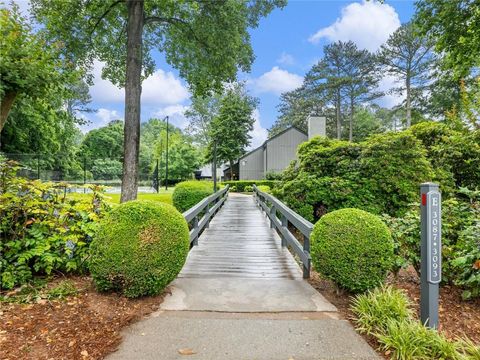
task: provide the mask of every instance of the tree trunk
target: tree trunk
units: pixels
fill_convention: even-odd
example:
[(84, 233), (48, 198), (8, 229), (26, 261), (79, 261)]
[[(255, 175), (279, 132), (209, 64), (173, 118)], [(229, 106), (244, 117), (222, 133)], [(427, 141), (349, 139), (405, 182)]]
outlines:
[(121, 195), (121, 202), (124, 202), (136, 199), (137, 195), (139, 156), (140, 124), (141, 90), (142, 50), (142, 37), (144, 17), (144, 4), (143, 0), (127, 0), (128, 15), (127, 30), (127, 53), (126, 72), (125, 95), (125, 112), (123, 173)]
[(13, 105), (15, 99), (17, 95), (17, 93), (13, 91), (7, 91), (3, 99), (1, 99), (0, 106), (0, 132), (2, 131), (6, 122), (9, 113)]
[(230, 180), (234, 180), (233, 177), (233, 161), (229, 161), (230, 165), (230, 178), (231, 176)]
[(349, 141), (352, 142), (353, 140), (353, 127), (354, 109), (354, 99), (352, 95), (350, 98), (350, 114), (349, 133)]
[(411, 125), (411, 81), (410, 76), (411, 75), (407, 74), (406, 81), (406, 126), (408, 129)]
[(341, 105), (340, 90), (337, 90), (336, 99), (336, 117), (337, 135), (337, 139), (341, 140), (341, 108), (340, 110)]

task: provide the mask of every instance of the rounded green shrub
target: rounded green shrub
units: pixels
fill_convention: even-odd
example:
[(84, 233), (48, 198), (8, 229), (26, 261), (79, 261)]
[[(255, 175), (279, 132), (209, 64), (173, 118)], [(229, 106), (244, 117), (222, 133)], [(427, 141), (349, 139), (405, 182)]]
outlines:
[(120, 205), (113, 209), (99, 224), (98, 231), (91, 245), (91, 259), (89, 265), (92, 276), (98, 290), (103, 291), (118, 291), (129, 297), (135, 297), (158, 294), (177, 276), (185, 261), (189, 248), (189, 231), (188, 226), (182, 215), (172, 205), (151, 201), (131, 201)]
[(247, 192), (253, 192), (253, 187), (252, 185), (248, 185), (244, 187), (244, 191)]
[(394, 251), (394, 244), (389, 230), (379, 217), (362, 210), (351, 208), (334, 211), (323, 216), (315, 225), (311, 237), (311, 254), (314, 267), (319, 272), (336, 283), (341, 287), (353, 292), (361, 292), (377, 286), (384, 282), (385, 278), (393, 263)]
[(205, 181), (187, 181), (177, 184), (172, 196), (173, 205), (182, 213), (189, 209), (205, 198), (213, 193), (213, 183)]

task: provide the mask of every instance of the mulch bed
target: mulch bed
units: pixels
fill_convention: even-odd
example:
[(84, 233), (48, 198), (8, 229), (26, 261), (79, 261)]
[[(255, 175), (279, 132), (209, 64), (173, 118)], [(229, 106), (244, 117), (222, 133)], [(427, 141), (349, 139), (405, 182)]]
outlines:
[[(467, 337), (475, 343), (480, 345), (480, 299), (469, 301), (462, 300), (461, 295), (461, 290), (452, 286), (441, 286), (440, 291), (439, 316), (439, 330), (449, 338), (454, 340), (460, 337)], [(353, 315), (350, 310), (351, 294), (339, 289), (330, 281), (321, 278), (316, 272), (312, 271), (312, 275), (309, 281), (311, 285), (319, 291), (324, 297), (335, 305), (342, 317), (351, 321), (353, 320)], [(417, 315), (419, 318), (420, 302), (420, 280), (413, 268), (402, 270), (397, 277), (390, 277), (387, 282), (392, 285), (405, 291), (417, 311)], [(378, 344), (372, 337), (364, 337), (374, 348), (378, 348)]]
[(150, 297), (134, 300), (113, 294), (101, 294), (96, 292), (89, 277), (74, 277), (69, 279), (74, 282), (79, 293), (64, 300), (57, 300), (51, 301), (41, 300), (33, 304), (12, 304), (0, 303), (0, 359), (4, 360), (23, 359), (33, 359), (37, 360), (48, 359), (100, 359), (117, 348), (121, 340), (120, 331), (126, 326), (132, 322), (156, 310), (162, 301), (164, 296)]

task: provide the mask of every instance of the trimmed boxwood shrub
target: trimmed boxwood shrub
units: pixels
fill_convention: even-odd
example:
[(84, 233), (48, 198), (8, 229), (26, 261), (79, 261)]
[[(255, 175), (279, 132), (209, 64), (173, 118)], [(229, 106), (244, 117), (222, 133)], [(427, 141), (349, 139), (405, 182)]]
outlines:
[(379, 217), (362, 210), (350, 208), (333, 211), (323, 216), (315, 225), (311, 237), (311, 252), (313, 264), (316, 270), (342, 287), (352, 292), (362, 292), (379, 285), (384, 282), (386, 276), (392, 265), (393, 259), (393, 243), (389, 229)]
[(173, 205), (182, 213), (189, 209), (205, 198), (213, 193), (213, 183), (206, 181), (194, 181), (187, 181), (179, 183), (175, 188), (172, 197)]
[(188, 226), (182, 215), (172, 205), (151, 201), (131, 201), (120, 205), (114, 209), (100, 222), (98, 232), (91, 245), (91, 259), (89, 265), (92, 276), (98, 290), (103, 291), (118, 291), (129, 297), (135, 297), (158, 294), (177, 276), (185, 261), (189, 248), (189, 233)]
[[(239, 180), (237, 181), (225, 181), (221, 183), (224, 185), (230, 185), (230, 191), (233, 192), (237, 191), (238, 192), (244, 192), (248, 191), (244, 188), (247, 186), (251, 186), (253, 190), (253, 185), (258, 185), (256, 186), (264, 185), (269, 186), (271, 189), (275, 187), (278, 182), (279, 181), (271, 180)], [(233, 190), (234, 185), (235, 186), (235, 190)]]

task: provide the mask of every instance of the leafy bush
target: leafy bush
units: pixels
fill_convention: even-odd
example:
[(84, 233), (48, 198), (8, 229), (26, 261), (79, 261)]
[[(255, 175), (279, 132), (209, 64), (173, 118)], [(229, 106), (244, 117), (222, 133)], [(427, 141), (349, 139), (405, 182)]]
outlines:
[(253, 186), (249, 185), (248, 185), (244, 187), (244, 191), (247, 192), (253, 192)]
[(389, 287), (375, 289), (365, 294), (359, 295), (355, 298), (352, 304), (352, 310), (356, 318), (357, 330), (363, 333), (375, 336), (380, 344), (382, 350), (390, 353), (392, 359), (406, 360), (419, 359), (477, 359), (480, 349), (470, 341), (466, 340), (451, 342), (434, 329), (427, 328), (416, 319), (412, 310), (412, 305), (403, 291)]
[(158, 294), (174, 279), (183, 266), (189, 249), (189, 233), (188, 226), (182, 215), (172, 206), (164, 203), (149, 201), (131, 201), (120, 205), (111, 211), (101, 222), (97, 233), (91, 245), (91, 258), (89, 266), (92, 276), (97, 287), (101, 291), (108, 291), (112, 290), (121, 292), (128, 297), (135, 297)]
[(419, 183), (432, 179), (434, 175), (420, 143), (410, 132), (388, 133), (373, 136), (360, 143), (354, 143), (321, 137), (316, 137), (298, 147), (299, 163), (290, 165), (284, 172), (283, 180), (273, 193), (294, 210), (310, 221), (316, 221), (324, 214), (333, 210), (349, 207), (361, 208), (376, 214), (387, 213), (391, 215), (402, 215), (407, 209), (409, 204), (417, 199)]
[(213, 183), (205, 181), (186, 181), (180, 183), (176, 186), (172, 196), (173, 205), (182, 213), (189, 209), (213, 193)]
[(96, 159), (93, 164), (92, 171), (91, 169), (93, 175), (96, 180), (105, 180), (116, 179), (121, 178), (122, 172), (123, 167), (121, 162), (113, 159)]
[(230, 186), (229, 191), (232, 192), (237, 192), (237, 187), (235, 185), (231, 185), (233, 186)]
[(386, 324), (386, 329), (384, 333), (380, 333), (377, 337), (382, 349), (383, 350), (392, 352), (392, 359), (404, 360), (419, 359), (461, 359), (458, 349), (458, 344), (451, 342), (437, 331), (426, 327), (417, 321), (407, 320), (401, 321), (389, 320)]
[(276, 172), (267, 172), (265, 175), (265, 179), (268, 180), (281, 180), (282, 178), (282, 173)]
[(392, 264), (393, 258), (393, 242), (389, 230), (379, 217), (359, 209), (340, 209), (324, 215), (315, 225), (311, 237), (311, 249), (312, 261), (316, 270), (342, 287), (353, 292), (359, 292), (367, 290), (383, 283)]
[(466, 300), (477, 297), (480, 297), (480, 212), (479, 210), (474, 224), (467, 227), (461, 232), (456, 248), (458, 249), (455, 253), (455, 258), (451, 262), (452, 269), (455, 276), (453, 280), (455, 284), (465, 289), (462, 296)]
[(360, 161), (362, 182), (374, 195), (374, 201), (382, 206), (382, 212), (394, 215), (403, 215), (410, 204), (418, 199), (419, 184), (432, 179), (434, 175), (431, 166), (425, 157), (426, 153), (420, 142), (408, 132), (400, 132), (398, 133), (387, 133), (370, 137), (363, 145)]
[(257, 188), (261, 191), (267, 193), (271, 193), (271, 190), (269, 186), (265, 185), (259, 185)]
[(374, 201), (373, 195), (364, 187), (360, 183), (339, 177), (318, 177), (313, 174), (302, 172), (298, 176), (291, 180), (283, 182), (282, 186), (273, 190), (273, 195), (280, 199), (296, 212), (309, 221), (315, 222), (325, 214), (330, 211), (337, 210), (343, 208), (362, 208), (373, 213), (380, 212), (381, 208), (377, 207)]
[(361, 332), (370, 335), (377, 333), (385, 333), (388, 320), (402, 321), (407, 320), (412, 317), (413, 313), (409, 300), (404, 291), (397, 289), (390, 286), (373, 289), (364, 294), (357, 295), (354, 299), (351, 306), (353, 312), (356, 318), (357, 329)]
[(442, 123), (434, 122), (423, 122), (409, 128), (414, 136), (420, 140), (427, 151), (427, 156), (432, 165), (436, 173), (435, 180), (441, 183), (444, 194), (450, 194), (457, 187), (468, 187), (473, 189), (479, 186), (480, 182), (480, 173), (478, 170), (480, 167), (480, 130), (468, 131), (462, 131), (456, 130)]
[(278, 182), (277, 181), (267, 180), (237, 180), (235, 181), (225, 181), (221, 183), (224, 185), (230, 185), (230, 191), (233, 191), (232, 186), (236, 186), (236, 191), (241, 192), (246, 192), (245, 187), (250, 185), (253, 189), (253, 185), (258, 185), (256, 186), (264, 185), (268, 186), (273, 189)]
[[(455, 197), (442, 201), (442, 282), (451, 282), (465, 289), (463, 297), (467, 299), (480, 296), (480, 245), (479, 241), (480, 237), (480, 191), (471, 191), (462, 187)], [(396, 258), (394, 271), (398, 271), (402, 267), (412, 265), (419, 275), (420, 269), (420, 210), (418, 204), (413, 204), (410, 209), (403, 217), (394, 218), (384, 214), (383, 218), (390, 228), (394, 241)]]
[(90, 198), (71, 198), (67, 196), (68, 184), (43, 183), (39, 181), (31, 181), (15, 176), (18, 166), (12, 161), (2, 161), (0, 165), (0, 251), (1, 255), (0, 260), (1, 287), (8, 289), (27, 282), (36, 274), (50, 274), (55, 271), (64, 272), (83, 271), (88, 254), (88, 247), (95, 232), (95, 222), (102, 218), (108, 207), (104, 199), (103, 189), (94, 185), (89, 188), (94, 192)]

